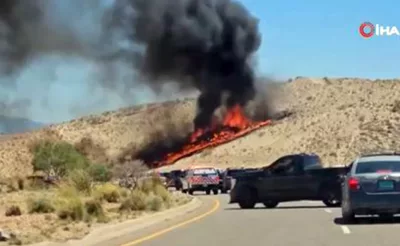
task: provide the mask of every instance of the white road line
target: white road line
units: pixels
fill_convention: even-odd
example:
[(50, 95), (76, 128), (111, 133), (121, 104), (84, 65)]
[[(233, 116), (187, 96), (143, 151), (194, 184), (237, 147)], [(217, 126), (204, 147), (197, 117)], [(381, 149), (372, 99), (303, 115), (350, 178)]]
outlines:
[(346, 226), (341, 226), (341, 228), (344, 234), (350, 234), (351, 233), (350, 229)]
[(332, 213), (332, 210), (330, 209), (324, 209), (324, 211), (328, 213)]

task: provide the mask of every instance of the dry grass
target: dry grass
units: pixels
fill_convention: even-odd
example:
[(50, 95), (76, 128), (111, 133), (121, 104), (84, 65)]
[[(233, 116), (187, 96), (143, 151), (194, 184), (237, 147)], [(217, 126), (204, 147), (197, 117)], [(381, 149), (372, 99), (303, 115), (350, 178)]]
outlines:
[[(208, 150), (206, 154), (200, 154), (183, 160), (177, 163), (177, 167), (192, 163), (211, 163), (222, 167), (231, 166), (248, 166), (265, 165), (281, 155), (296, 152), (314, 152), (320, 155), (327, 165), (347, 163), (359, 153), (377, 148), (400, 149), (398, 123), (400, 118), (399, 109), (400, 81), (395, 80), (385, 81), (381, 80), (371, 81), (361, 79), (297, 78), (279, 88), (279, 93), (274, 93), (275, 97), (280, 97), (277, 104), (281, 107), (295, 111), (294, 115), (234, 142)], [(4, 178), (32, 174), (31, 157), (29, 145), (33, 139), (45, 138), (60, 139), (75, 144), (92, 158), (97, 158), (109, 162), (134, 153), (145, 145), (157, 134), (161, 137), (170, 131), (164, 128), (184, 126), (182, 132), (184, 134), (191, 129), (191, 122), (195, 113), (195, 101), (190, 99), (160, 104), (151, 104), (128, 108), (113, 112), (107, 112), (99, 116), (91, 116), (54, 126), (35, 132), (10, 136), (6, 135), (1, 136), (0, 147), (0, 175)]]
[(135, 218), (141, 215), (155, 212), (175, 206), (181, 205), (190, 201), (190, 198), (181, 194), (175, 195), (170, 193), (163, 187), (156, 183), (151, 184), (152, 190), (148, 189), (138, 189), (131, 191), (121, 188), (110, 183), (106, 183), (95, 185), (92, 194), (88, 194), (86, 190), (79, 191), (80, 183), (76, 186), (66, 182), (57, 187), (44, 190), (23, 190), (5, 193), (0, 196), (0, 228), (5, 231), (14, 233), (16, 236), (16, 242), (24, 244), (37, 242), (45, 240), (58, 241), (62, 241), (81, 238), (88, 233), (95, 224), (120, 221)]

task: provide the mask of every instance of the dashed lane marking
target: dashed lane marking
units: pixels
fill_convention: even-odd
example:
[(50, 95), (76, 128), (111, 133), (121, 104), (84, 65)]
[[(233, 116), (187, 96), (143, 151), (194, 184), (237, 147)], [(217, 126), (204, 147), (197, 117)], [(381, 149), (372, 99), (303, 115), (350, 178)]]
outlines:
[(351, 233), (350, 229), (346, 226), (341, 226), (341, 228), (344, 234), (350, 234)]
[(217, 200), (215, 200), (214, 205), (210, 210), (200, 215), (187, 220), (175, 225), (162, 230), (149, 235), (138, 239), (128, 243), (121, 245), (122, 246), (132, 246), (137, 245), (144, 242), (158, 237), (164, 234), (180, 227), (182, 227), (189, 224), (199, 220), (217, 211), (220, 206), (220, 202)]

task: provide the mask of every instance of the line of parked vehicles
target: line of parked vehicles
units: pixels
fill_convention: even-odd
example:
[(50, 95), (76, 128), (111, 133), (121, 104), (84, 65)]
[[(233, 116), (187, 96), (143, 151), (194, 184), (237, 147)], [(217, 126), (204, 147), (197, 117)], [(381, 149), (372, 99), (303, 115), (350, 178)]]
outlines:
[(160, 172), (160, 176), (164, 177), (166, 188), (174, 188), (178, 191), (182, 191), (184, 193), (188, 193), (192, 196), (194, 192), (200, 191), (204, 192), (208, 195), (212, 193), (215, 194), (221, 193), (225, 194), (229, 192), (233, 186), (233, 177), (241, 173), (249, 171), (256, 170), (256, 168), (235, 168), (219, 169), (214, 167), (208, 166), (192, 166), (185, 169), (174, 170), (169, 172)]
[(344, 222), (354, 222), (357, 215), (378, 215), (385, 218), (391, 217), (396, 214), (400, 213), (400, 153), (385, 153), (360, 156), (350, 164), (342, 167), (323, 168), (319, 155), (302, 153), (283, 156), (267, 166), (259, 168), (238, 168), (222, 170), (213, 167), (201, 166), (190, 167), (184, 170), (176, 170), (162, 174), (166, 179), (166, 185), (190, 194), (196, 191), (204, 191), (208, 194), (226, 193), (230, 192), (230, 204), (237, 204), (244, 209), (254, 208), (260, 202), (267, 208), (273, 208), (282, 202), (305, 200), (313, 200), (322, 201), (327, 207), (341, 207)]

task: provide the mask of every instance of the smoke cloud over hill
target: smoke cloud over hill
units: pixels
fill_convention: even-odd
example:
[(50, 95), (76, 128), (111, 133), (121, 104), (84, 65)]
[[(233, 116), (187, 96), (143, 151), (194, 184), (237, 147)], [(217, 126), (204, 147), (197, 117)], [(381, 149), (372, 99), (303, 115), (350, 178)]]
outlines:
[(253, 68), (250, 64), (253, 55), (259, 47), (261, 39), (258, 29), (258, 22), (241, 4), (228, 0), (174, 0), (170, 1), (150, 0), (90, 0), (86, 1), (72, 0), (67, 1), (45, 0), (30, 1), (14, 0), (5, 0), (0, 3), (0, 43), (1, 61), (0, 92), (1, 114), (23, 116), (44, 122), (61, 121), (91, 113), (99, 112), (132, 104), (165, 100), (177, 97), (177, 92), (194, 94), (194, 88), (201, 93), (198, 100), (199, 112), (194, 123), (199, 127), (209, 124), (211, 113), (220, 105), (223, 94), (228, 93), (227, 105), (238, 104), (246, 104), (255, 94)]

